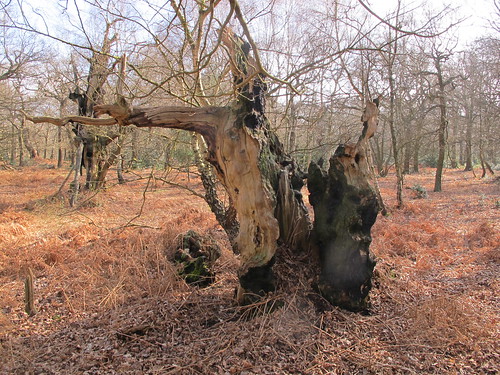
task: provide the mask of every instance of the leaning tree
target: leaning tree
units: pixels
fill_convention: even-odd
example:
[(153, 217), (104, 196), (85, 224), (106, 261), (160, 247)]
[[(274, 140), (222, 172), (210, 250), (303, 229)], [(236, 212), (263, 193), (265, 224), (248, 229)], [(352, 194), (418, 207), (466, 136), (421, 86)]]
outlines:
[[(375, 132), (378, 121), (378, 102), (367, 102), (362, 118), (363, 128), (357, 143), (340, 145), (332, 155), (327, 166), (311, 163), (307, 173), (301, 172), (294, 160), (286, 154), (277, 136), (272, 131), (265, 113), (265, 95), (266, 87), (262, 66), (257, 56), (250, 51), (256, 47), (244, 41), (227, 28), (218, 37), (228, 49), (235, 90), (235, 101), (229, 106), (184, 107), (164, 106), (147, 108), (130, 106), (122, 97), (115, 105), (94, 105), (95, 116), (109, 115), (109, 118), (93, 118), (82, 116), (71, 116), (64, 118), (32, 118), (37, 122), (49, 122), (60, 126), (73, 122), (98, 126), (120, 125), (125, 126), (172, 128), (196, 132), (202, 136), (206, 144), (206, 160), (213, 166), (217, 176), (226, 190), (237, 214), (239, 231), (234, 242), (241, 259), (238, 275), (240, 284), (236, 298), (240, 304), (249, 303), (276, 288), (273, 270), (278, 243), (293, 249), (292, 255), (317, 252), (320, 270), (316, 284), (321, 294), (332, 303), (356, 311), (366, 309), (374, 264), (369, 250), (371, 228), (378, 214), (378, 201), (371, 185), (367, 154), (368, 142)], [(314, 209), (314, 220), (312, 224), (300, 191), (306, 179), (310, 195), (309, 200)]]

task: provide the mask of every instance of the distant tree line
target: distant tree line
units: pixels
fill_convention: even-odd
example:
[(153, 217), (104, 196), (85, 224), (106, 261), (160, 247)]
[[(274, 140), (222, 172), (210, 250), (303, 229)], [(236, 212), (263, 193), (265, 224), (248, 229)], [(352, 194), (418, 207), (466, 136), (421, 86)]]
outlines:
[[(388, 14), (377, 14), (362, 1), (314, 1), (303, 3), (270, 0), (258, 5), (248, 1), (239, 1), (255, 43), (260, 48), (257, 64), (263, 64), (269, 73), (267, 106), (270, 122), (284, 143), (284, 147), (304, 168), (311, 161), (327, 157), (336, 145), (354, 139), (365, 97), (380, 96), (380, 129), (371, 142), (376, 173), (383, 176), (394, 169), (401, 184), (405, 174), (418, 172), (421, 166), (437, 168), (435, 190), (440, 191), (442, 167), (467, 170), (481, 166), (485, 175), (500, 165), (498, 146), (500, 136), (499, 119), (500, 41), (495, 24), (471, 45), (463, 46), (454, 36), (461, 23), (453, 21), (454, 12), (448, 8), (430, 11), (424, 16), (401, 2)], [(78, 113), (78, 103), (70, 98), (70, 93), (95, 91), (100, 93), (89, 101), (114, 102), (119, 75), (118, 62), (122, 55), (128, 56), (122, 96), (133, 104), (148, 105), (164, 104), (223, 105), (232, 99), (233, 91), (229, 67), (214, 31), (223, 25), (234, 24), (234, 13), (227, 17), (229, 5), (222, 1), (187, 1), (171, 0), (165, 8), (158, 8), (150, 1), (141, 1), (137, 7), (117, 0), (104, 7), (100, 2), (75, 3), (80, 9), (58, 7), (56, 13), (69, 20), (79, 13), (82, 22), (65, 24), (57, 31), (47, 13), (33, 14), (28, 7), (10, 3), (2, 8), (0, 32), (4, 41), (0, 54), (0, 160), (15, 165), (24, 165), (35, 157), (57, 160), (57, 167), (74, 163), (78, 145), (71, 127), (58, 128), (47, 124), (31, 125), (26, 123), (24, 113), (43, 115), (65, 115)], [(194, 136), (171, 129), (136, 129), (110, 140), (110, 147), (120, 141), (120, 155), (112, 162), (124, 168), (182, 168), (197, 164), (204, 146)], [(153, 17), (147, 23), (140, 13)], [(110, 137), (99, 133), (94, 136)]]

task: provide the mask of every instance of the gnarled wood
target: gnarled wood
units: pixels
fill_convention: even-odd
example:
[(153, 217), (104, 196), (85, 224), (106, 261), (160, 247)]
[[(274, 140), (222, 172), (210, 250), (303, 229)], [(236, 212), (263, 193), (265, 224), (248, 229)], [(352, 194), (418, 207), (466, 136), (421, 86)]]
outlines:
[[(241, 255), (241, 264), (238, 273), (240, 285), (237, 295), (238, 302), (247, 303), (276, 288), (272, 269), (278, 242), (298, 251), (309, 251), (311, 224), (300, 192), (305, 177), (290, 157), (284, 153), (281, 143), (271, 130), (266, 116), (264, 94), (266, 85), (261, 74), (249, 75), (251, 70), (248, 66), (250, 47), (234, 36), (223, 35), (231, 56), (237, 101), (232, 106), (195, 108), (173, 107), (129, 108), (125, 102), (113, 105), (95, 105), (94, 110), (97, 115), (109, 115), (113, 119), (101, 119), (100, 125), (114, 124), (183, 129), (201, 134), (207, 145), (206, 159), (210, 162), (233, 203), (240, 229), (234, 241)], [(362, 119), (364, 126), (362, 134), (356, 144), (340, 146), (331, 160), (328, 173), (313, 163), (309, 169), (310, 200), (315, 210), (314, 230), (320, 251), (321, 269), (319, 289), (331, 302), (357, 311), (365, 307), (374, 263), (369, 256), (370, 231), (378, 212), (377, 199), (368, 181), (367, 141), (376, 130), (378, 110), (376, 103), (368, 103)], [(96, 119), (78, 118), (80, 124), (95, 123)], [(62, 124), (65, 120), (58, 121), (49, 118), (53, 123)]]
[[(203, 135), (208, 147), (207, 160), (214, 165), (216, 173), (228, 192), (236, 210), (239, 223), (239, 232), (235, 241), (241, 256), (241, 266), (239, 274), (242, 285), (238, 294), (239, 301), (243, 302), (252, 295), (266, 292), (273, 289), (274, 285), (270, 271), (270, 263), (275, 253), (280, 232), (278, 221), (275, 216), (279, 172), (283, 169), (275, 152), (280, 146), (276, 139), (270, 140), (268, 126), (259, 126), (266, 123), (266, 119), (253, 113), (252, 127), (246, 126), (248, 122), (246, 107), (237, 104), (232, 107), (216, 107), (194, 108), (172, 107), (136, 108), (129, 111), (118, 105), (95, 106), (95, 110), (98, 115), (106, 114), (118, 118), (123, 125), (132, 124), (141, 127), (154, 127), (173, 128), (194, 131)], [(288, 197), (288, 208), (296, 200), (295, 193), (292, 198)], [(303, 211), (303, 217), (305, 211), (301, 208), (294, 211)], [(261, 276), (256, 276), (255, 271)], [(287, 173), (291, 173), (288, 167)]]
[(379, 211), (379, 207), (376, 194), (369, 181), (369, 167), (367, 157), (367, 141), (373, 134), (377, 126), (378, 108), (374, 103), (368, 103), (362, 118), (364, 125), (363, 133), (357, 144), (340, 145), (330, 159), (328, 171), (313, 163), (309, 167), (308, 187), (310, 192), (309, 199), (315, 213), (314, 232), (318, 245), (320, 256), (321, 273), (318, 288), (325, 298), (334, 304), (354, 311), (365, 310), (368, 305), (368, 293), (371, 288), (371, 279), (375, 263), (370, 254), (369, 247), (371, 240), (370, 232)]

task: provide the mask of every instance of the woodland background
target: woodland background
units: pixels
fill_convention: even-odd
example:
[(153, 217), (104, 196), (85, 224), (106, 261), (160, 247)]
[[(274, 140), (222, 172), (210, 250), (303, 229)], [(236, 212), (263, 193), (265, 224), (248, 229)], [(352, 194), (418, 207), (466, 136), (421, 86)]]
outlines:
[[(267, 113), (286, 150), (306, 168), (309, 161), (325, 157), (336, 145), (353, 139), (363, 105), (360, 97), (381, 96), (382, 110), (379, 129), (372, 142), (377, 173), (383, 175), (396, 163), (401, 174), (418, 171), (419, 166), (436, 167), (439, 161), (439, 147), (445, 147), (444, 165), (469, 170), (485, 161), (493, 168), (498, 165), (499, 117), (499, 30), (493, 13), (490, 29), (466, 46), (456, 37), (461, 26), (458, 13), (451, 8), (435, 9), (401, 4), (378, 20), (356, 1), (344, 3), (314, 1), (298, 4), (285, 1), (270, 1), (259, 5), (242, 2), (243, 9), (266, 69), (289, 84), (270, 79)], [(58, 166), (74, 157), (73, 135), (69, 128), (61, 129), (48, 124), (26, 124), (22, 112), (40, 116), (61, 116), (78, 113), (76, 104), (67, 97), (78, 88), (84, 91), (94, 53), (103, 49), (104, 31), (111, 44), (109, 54), (118, 58), (127, 54), (128, 62), (124, 95), (135, 105), (224, 105), (233, 98), (227, 58), (222, 49), (214, 47), (214, 36), (228, 6), (222, 2), (212, 11), (207, 2), (189, 1), (162, 6), (146, 1), (132, 4), (121, 1), (103, 6), (100, 2), (66, 3), (62, 2), (40, 9), (32, 8), (25, 2), (20, 10), (13, 2), (2, 7), (3, 41), (0, 82), (0, 156), (3, 161), (15, 166), (26, 164), (31, 156), (58, 159)], [(153, 167), (159, 169), (194, 165), (190, 134), (181, 131), (158, 129), (130, 129), (123, 144), (123, 160), (131, 168)], [(114, 102), (118, 73), (117, 61), (112, 57), (102, 66), (107, 78), (103, 82), (103, 103)], [(211, 16), (199, 17), (204, 6)], [(198, 50), (193, 52), (190, 42), (195, 42)], [(396, 29), (383, 22), (395, 24), (400, 28)], [(440, 133), (446, 142), (440, 146)]]

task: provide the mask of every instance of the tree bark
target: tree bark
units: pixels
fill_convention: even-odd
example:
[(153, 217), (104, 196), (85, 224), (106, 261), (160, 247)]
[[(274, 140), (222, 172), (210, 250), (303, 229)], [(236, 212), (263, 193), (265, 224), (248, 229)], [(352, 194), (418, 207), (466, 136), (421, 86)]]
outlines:
[(58, 149), (57, 156), (57, 168), (61, 168), (63, 164), (63, 158), (62, 139), (62, 128), (60, 127), (58, 128), (57, 139), (57, 145)]
[(19, 167), (23, 167), (24, 165), (24, 141), (22, 133), (22, 129), (21, 127), (18, 131), (19, 152), (18, 158), (19, 162)]
[(20, 145), (24, 146), (28, 152), (31, 159), (36, 159), (39, 155), (38, 150), (33, 146), (30, 140), (29, 133), (28, 129), (25, 126), (25, 118), (23, 118), (22, 121), (20, 133)]
[(465, 164), (464, 171), (470, 171), (473, 169), (472, 156), (472, 136), (473, 118), (473, 114), (472, 105), (471, 108), (467, 110), (467, 125), (466, 129), (465, 150)]
[(494, 172), (490, 165), (486, 160), (484, 156), (484, 153), (482, 149), (482, 147), (480, 144), (480, 150), (479, 155), (482, 169), (482, 173), (481, 178), (485, 178), (488, 170), (491, 175), (494, 175)]
[(400, 208), (403, 206), (403, 168), (401, 164), (401, 155), (399, 147), (399, 143), (397, 137), (395, 125), (395, 87), (393, 73), (392, 69), (393, 65), (393, 61), (390, 62), (389, 69), (389, 82), (390, 92), (389, 113), (389, 117), (388, 121), (391, 135), (391, 139), (396, 173), (396, 185), (397, 207)]
[(447, 110), (445, 94), (445, 84), (441, 65), (441, 61), (445, 57), (438, 54), (433, 57), (436, 70), (436, 75), (438, 79), (439, 100), (440, 118), (438, 133), (438, 155), (436, 172), (435, 177), (434, 192), (442, 192), (442, 176), (443, 172), (446, 148), (446, 134), (448, 125), (448, 121), (446, 111)]
[(124, 159), (123, 154), (120, 149), (120, 153), (118, 156), (117, 169), (117, 173), (118, 183), (121, 184), (125, 184), (126, 182), (126, 181), (123, 175)]
[(450, 166), (453, 170), (458, 168), (458, 153), (457, 149), (458, 137), (458, 123), (456, 120), (453, 122), (452, 131), (452, 138), (449, 149), (450, 161)]
[(413, 173), (419, 173), (419, 144), (415, 144), (415, 147), (413, 151)]
[(74, 170), (74, 178), (70, 186), (71, 197), (69, 202), (71, 207), (74, 207), (77, 201), (80, 188), (80, 184), (79, 180), (80, 180), (82, 160), (84, 146), (81, 140), (78, 143), (77, 148), (75, 162), (73, 166)]
[[(318, 285), (319, 291), (333, 304), (355, 311), (365, 310), (369, 304), (368, 293), (371, 288), (371, 280), (375, 263), (369, 251), (371, 240), (370, 230), (376, 219), (379, 209), (376, 193), (369, 182), (369, 172), (367, 140), (374, 133), (365, 131), (357, 144), (340, 145), (330, 159), (328, 171), (324, 170), (315, 163), (310, 163), (308, 175), (308, 186), (310, 193), (310, 202), (314, 209), (314, 236), (318, 243), (320, 257), (321, 273)], [(365, 130), (371, 126), (376, 127), (378, 111), (374, 103), (368, 103), (364, 118)]]
[(410, 174), (410, 167), (411, 153), (410, 148), (411, 144), (406, 144), (408, 145), (405, 145), (403, 153), (403, 174)]

